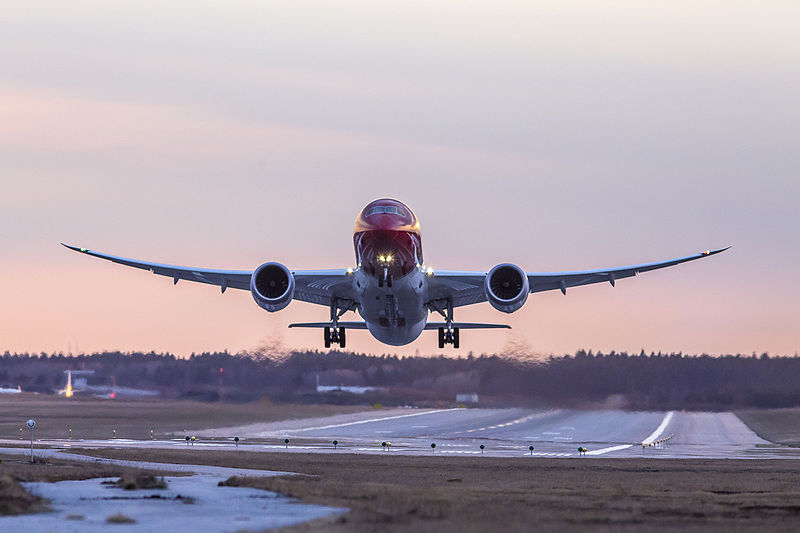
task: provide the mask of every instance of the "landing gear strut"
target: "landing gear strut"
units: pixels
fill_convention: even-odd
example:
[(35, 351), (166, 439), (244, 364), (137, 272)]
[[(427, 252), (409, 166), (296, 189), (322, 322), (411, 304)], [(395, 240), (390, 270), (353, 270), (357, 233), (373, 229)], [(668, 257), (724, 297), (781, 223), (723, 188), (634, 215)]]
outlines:
[(332, 344), (338, 344), (340, 348), (345, 348), (346, 344), (346, 331), (344, 327), (339, 327), (338, 320), (344, 313), (353, 308), (353, 302), (347, 300), (341, 301), (337, 299), (333, 299), (330, 306), (331, 326), (324, 327), (324, 344), (325, 348), (330, 348)]
[(383, 287), (385, 286), (391, 288), (393, 279), (391, 274), (388, 272), (388, 268), (384, 266), (382, 276), (378, 280), (378, 286)]
[(460, 331), (458, 327), (453, 327), (453, 306), (451, 300), (447, 300), (445, 304), (444, 309), (435, 302), (430, 303), (432, 308), (443, 316), (445, 320), (446, 326), (438, 328), (438, 345), (441, 350), (447, 344), (452, 344), (455, 349), (460, 348)]

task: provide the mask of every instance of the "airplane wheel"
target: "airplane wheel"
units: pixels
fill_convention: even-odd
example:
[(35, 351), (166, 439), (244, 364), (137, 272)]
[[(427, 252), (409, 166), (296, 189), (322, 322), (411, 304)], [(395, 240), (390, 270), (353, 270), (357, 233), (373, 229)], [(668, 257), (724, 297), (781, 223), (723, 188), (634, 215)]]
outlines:
[(341, 349), (345, 348), (346, 340), (345, 328), (341, 327), (343, 328), (339, 328), (339, 345)]
[(460, 332), (459, 328), (454, 328), (453, 331), (453, 347), (457, 349), (460, 345)]
[(330, 348), (331, 344), (331, 334), (330, 327), (325, 327), (324, 330), (324, 344), (325, 348)]
[(440, 349), (444, 348), (445, 341), (444, 332), (444, 328), (440, 327), (438, 329), (438, 344)]

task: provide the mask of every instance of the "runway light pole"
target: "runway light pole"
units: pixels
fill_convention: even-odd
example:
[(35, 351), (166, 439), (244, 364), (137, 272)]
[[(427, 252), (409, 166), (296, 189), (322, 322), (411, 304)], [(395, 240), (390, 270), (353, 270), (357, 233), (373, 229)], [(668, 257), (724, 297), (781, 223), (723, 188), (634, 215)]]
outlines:
[(32, 464), (34, 461), (34, 432), (35, 422), (32, 418), (27, 421), (27, 425), (30, 429), (30, 460)]
[(233, 439), (235, 443), (235, 447), (238, 448), (238, 444), (239, 440), (240, 440), (238, 436), (235, 436)]
[(529, 450), (531, 457), (533, 454), (534, 448), (535, 447), (531, 445), (530, 447), (529, 445)]
[(336, 450), (337, 449), (338, 441), (339, 440), (333, 440), (334, 449)]
[(433, 451), (434, 454), (435, 452), (436, 445), (435, 443), (431, 443), (431, 445), (430, 445)]
[(481, 451), (482, 456), (484, 453), (485, 446), (482, 443), (479, 447)]
[(288, 448), (289, 439), (287, 437), (285, 440), (284, 438), (285, 449), (289, 449)]

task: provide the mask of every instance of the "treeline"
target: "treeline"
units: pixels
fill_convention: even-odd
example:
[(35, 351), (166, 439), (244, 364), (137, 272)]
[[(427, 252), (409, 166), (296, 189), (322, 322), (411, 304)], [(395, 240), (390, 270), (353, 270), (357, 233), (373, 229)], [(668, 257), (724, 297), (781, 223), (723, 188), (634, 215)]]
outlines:
[[(800, 358), (747, 355), (710, 356), (706, 355), (601, 353), (580, 351), (573, 355), (551, 357), (537, 361), (494, 355), (459, 357), (404, 357), (389, 355), (378, 356), (337, 352), (300, 352), (278, 357), (263, 353), (206, 353), (182, 359), (170, 354), (109, 352), (72, 356), (57, 354), (3, 354), (0, 358), (0, 387), (20, 387), (25, 391), (52, 393), (65, 385), (64, 370), (94, 370), (88, 384), (158, 390), (163, 396), (209, 400), (249, 401), (266, 395), (276, 400), (398, 404), (453, 404), (457, 393), (478, 393), (484, 405), (513, 405), (590, 406), (635, 409), (725, 409), (746, 407), (767, 408), (800, 406)], [(316, 393), (316, 384), (378, 387), (361, 397), (345, 392), (322, 395)]]

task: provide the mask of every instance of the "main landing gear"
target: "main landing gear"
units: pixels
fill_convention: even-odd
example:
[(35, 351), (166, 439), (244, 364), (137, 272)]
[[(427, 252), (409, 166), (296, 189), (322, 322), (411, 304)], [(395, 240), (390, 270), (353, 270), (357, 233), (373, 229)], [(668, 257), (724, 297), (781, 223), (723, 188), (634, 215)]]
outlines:
[(458, 327), (453, 327), (453, 305), (451, 299), (441, 303), (445, 305), (439, 305), (440, 302), (431, 302), (431, 307), (445, 318), (446, 327), (438, 327), (438, 345), (441, 350), (447, 344), (452, 344), (457, 350), (460, 346), (460, 331)]
[(338, 322), (339, 318), (347, 311), (355, 308), (355, 304), (350, 300), (345, 300), (333, 299), (330, 306), (331, 326), (324, 327), (324, 344), (325, 348), (330, 348), (332, 344), (338, 344), (340, 348), (345, 348), (346, 344), (346, 331), (344, 327), (339, 327)]
[(440, 349), (444, 348), (445, 344), (452, 344), (455, 349), (460, 348), (460, 331), (458, 327), (447, 329), (441, 326), (438, 330), (438, 345)]
[(346, 342), (346, 331), (344, 327), (324, 327), (324, 344), (325, 348), (330, 348), (332, 344), (338, 344), (340, 348), (345, 348)]

